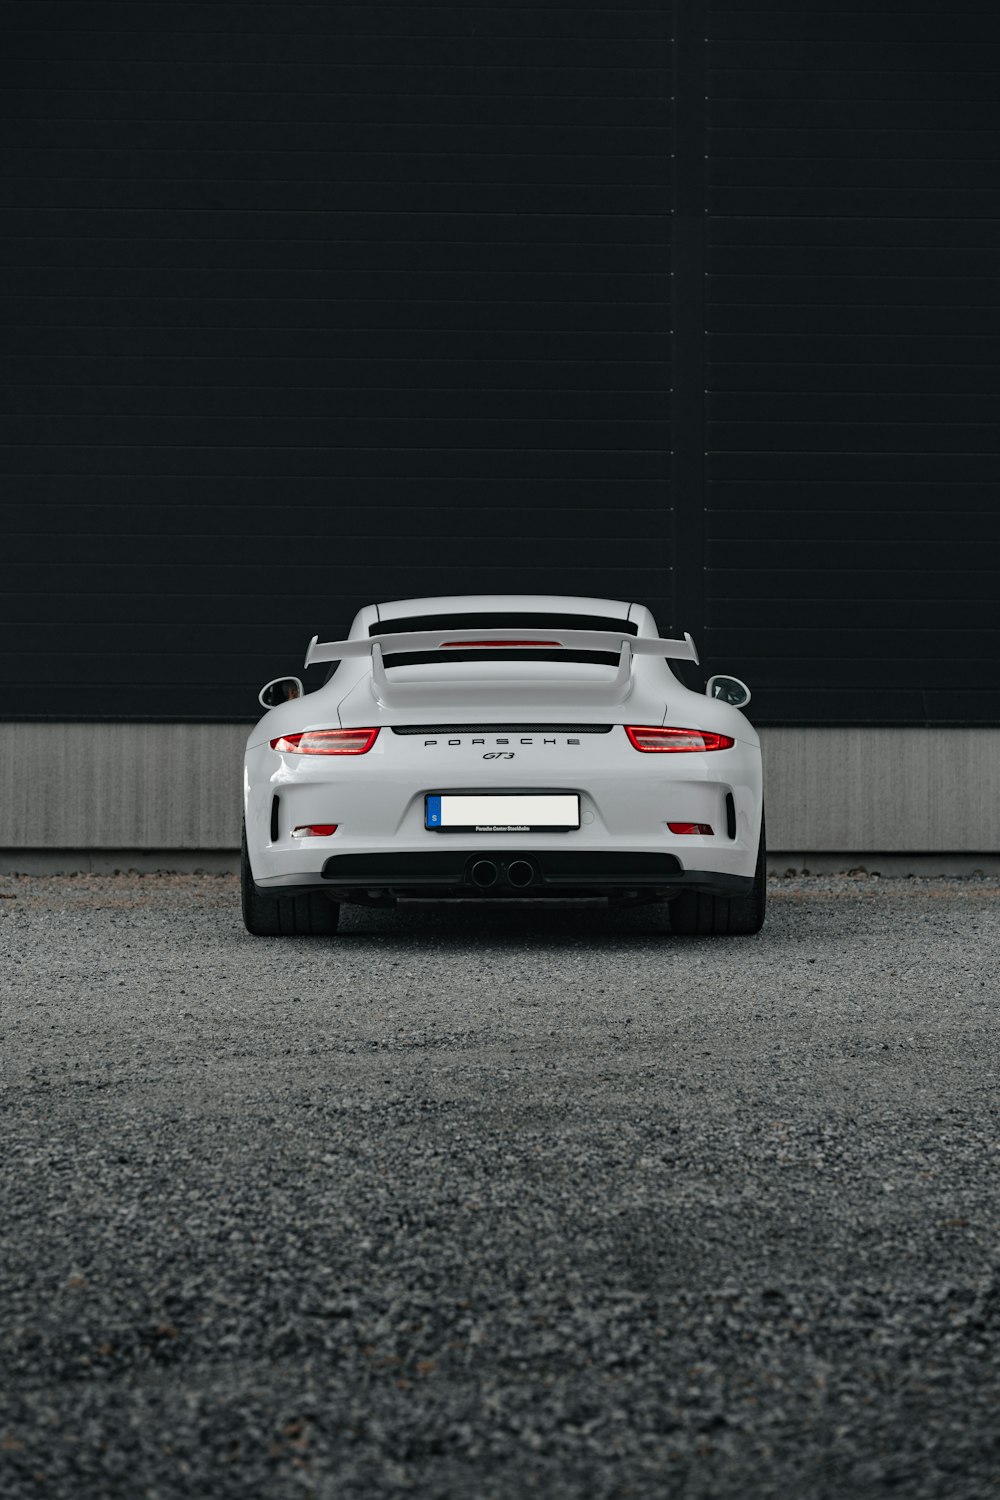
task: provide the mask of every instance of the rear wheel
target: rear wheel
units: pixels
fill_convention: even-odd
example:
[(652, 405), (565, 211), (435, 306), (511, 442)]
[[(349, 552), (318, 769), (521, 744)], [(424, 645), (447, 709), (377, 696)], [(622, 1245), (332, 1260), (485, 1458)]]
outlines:
[(260, 936), (315, 936), (336, 934), (341, 906), (321, 892), (310, 891), (276, 895), (261, 892), (254, 882), (248, 856), (246, 834), (244, 825), (241, 850), (241, 890), (243, 919), (248, 932)]
[(675, 935), (694, 936), (751, 935), (760, 931), (764, 922), (766, 906), (766, 845), (764, 821), (762, 816), (759, 850), (753, 886), (744, 896), (728, 897), (686, 891), (669, 902), (671, 930)]

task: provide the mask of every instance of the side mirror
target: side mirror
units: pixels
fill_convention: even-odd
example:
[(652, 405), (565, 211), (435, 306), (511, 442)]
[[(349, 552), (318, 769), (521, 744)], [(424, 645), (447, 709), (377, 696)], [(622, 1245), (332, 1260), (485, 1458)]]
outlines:
[(258, 696), (260, 704), (266, 709), (271, 709), (287, 701), (303, 696), (304, 688), (300, 679), (293, 677), (283, 677), (271, 681), (262, 688)]
[(732, 676), (719, 674), (712, 676), (707, 683), (705, 691), (707, 696), (720, 700), (736, 708), (743, 708), (751, 699), (750, 689), (739, 679)]

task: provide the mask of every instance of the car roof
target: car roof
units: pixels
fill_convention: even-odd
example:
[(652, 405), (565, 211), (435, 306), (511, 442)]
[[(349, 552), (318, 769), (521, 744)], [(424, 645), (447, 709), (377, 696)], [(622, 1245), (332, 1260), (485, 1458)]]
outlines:
[(628, 620), (631, 604), (623, 601), (578, 596), (495, 594), (477, 594), (460, 596), (438, 596), (400, 600), (377, 604), (378, 620), (387, 622), (398, 619), (424, 615), (437, 615), (453, 613), (550, 613), (563, 614), (602, 615), (610, 619)]

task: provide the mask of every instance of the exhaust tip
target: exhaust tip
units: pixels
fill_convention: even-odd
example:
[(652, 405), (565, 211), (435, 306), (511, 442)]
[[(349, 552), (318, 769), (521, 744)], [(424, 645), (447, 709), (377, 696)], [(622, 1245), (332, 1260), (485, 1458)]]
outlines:
[(470, 878), (473, 884), (482, 889), (487, 889), (495, 885), (499, 878), (499, 871), (497, 866), (492, 860), (480, 859), (473, 864), (470, 871)]
[(533, 867), (527, 860), (515, 860), (508, 865), (506, 873), (508, 882), (512, 887), (520, 889), (530, 886), (534, 882), (535, 872)]

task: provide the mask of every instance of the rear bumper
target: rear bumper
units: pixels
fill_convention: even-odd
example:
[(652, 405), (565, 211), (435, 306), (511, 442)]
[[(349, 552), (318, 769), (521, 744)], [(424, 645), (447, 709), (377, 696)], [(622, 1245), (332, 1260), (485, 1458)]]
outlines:
[[(680, 870), (700, 875), (715, 889), (715, 876), (753, 877), (760, 831), (761, 768), (759, 747), (741, 742), (719, 754), (639, 755), (629, 744), (623, 727), (615, 726), (607, 733), (517, 735), (513, 761), (490, 761), (494, 743), (514, 744), (510, 734), (428, 734), (380, 733), (369, 755), (337, 757), (281, 754), (264, 745), (247, 751), (245, 809), (249, 856), (255, 880), (262, 889), (332, 885), (337, 880), (328, 861), (352, 856), (381, 858), (370, 878), (373, 886), (400, 887), (420, 866), (410, 856), (445, 856), (440, 865), (446, 883), (463, 885), (466, 862), (473, 856), (512, 861), (525, 849), (541, 855), (608, 855), (608, 871), (582, 883), (619, 889), (654, 884)], [(441, 833), (425, 828), (425, 796), (443, 791), (570, 792), (580, 796), (580, 828), (568, 833)], [(674, 835), (667, 820), (711, 826), (714, 835)], [(332, 837), (294, 837), (302, 825), (337, 824)], [(547, 866), (537, 872), (540, 890), (566, 881)], [(592, 862), (568, 873), (572, 884), (591, 874)], [(619, 865), (622, 856), (635, 856), (631, 868)], [(648, 865), (647, 855), (661, 858), (658, 866)], [(731, 828), (730, 800), (736, 816)]]
[(541, 897), (609, 895), (637, 890), (662, 891), (666, 896), (686, 889), (733, 896), (750, 891), (753, 877), (698, 870), (683, 870), (677, 857), (666, 853), (537, 849), (500, 851), (494, 848), (477, 851), (442, 849), (405, 853), (348, 853), (328, 857), (322, 867), (320, 887), (333, 895), (375, 891), (403, 895), (537, 898)]

